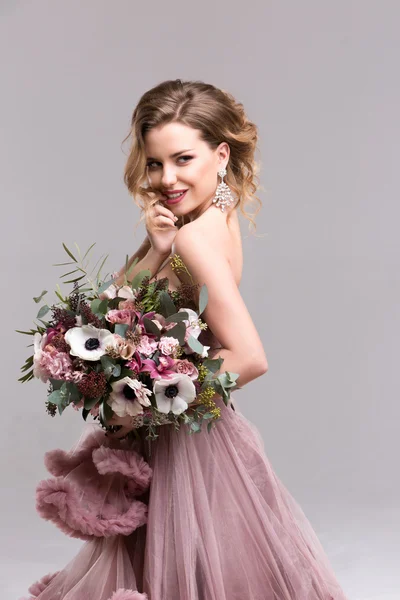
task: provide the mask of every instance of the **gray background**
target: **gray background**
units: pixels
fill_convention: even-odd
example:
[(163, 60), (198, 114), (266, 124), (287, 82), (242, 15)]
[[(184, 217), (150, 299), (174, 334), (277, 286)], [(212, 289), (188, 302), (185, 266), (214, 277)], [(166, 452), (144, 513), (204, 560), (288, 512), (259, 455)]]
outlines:
[(235, 395), (243, 413), (260, 427), (268, 456), (278, 474), (310, 518), (350, 599), (399, 599), (399, 369), (399, 198), (398, 171), (400, 129), (399, 110), (399, 3), (387, 0), (274, 2), (185, 2), (25, 1), (2, 0), (0, 24), (1, 89), (0, 102), (1, 135), (0, 139), (2, 228), (2, 417), (1, 570), (2, 599), (11, 600), (27, 593), (27, 586), (46, 573), (64, 567), (83, 542), (69, 538), (34, 512), (35, 484), (46, 475), (42, 453), (55, 447), (70, 448), (82, 426), (81, 416), (72, 410), (53, 420), (44, 412), (46, 386), (37, 380), (23, 385), (17, 382), (31, 339), (13, 331), (31, 327), (38, 308), (31, 298), (45, 289), (53, 291), (63, 270), (51, 264), (68, 260), (60, 244), (77, 242), (84, 251), (96, 240), (94, 257), (110, 253), (107, 272), (118, 269), (144, 238), (144, 228), (133, 233), (139, 214), (121, 181), (126, 156), (121, 148), (135, 104), (143, 92), (166, 78), (201, 79), (233, 92), (259, 127), (263, 210), (257, 219), (259, 238), (249, 235), (247, 221), (242, 221), (245, 261), (241, 291), (262, 336), (270, 371)]

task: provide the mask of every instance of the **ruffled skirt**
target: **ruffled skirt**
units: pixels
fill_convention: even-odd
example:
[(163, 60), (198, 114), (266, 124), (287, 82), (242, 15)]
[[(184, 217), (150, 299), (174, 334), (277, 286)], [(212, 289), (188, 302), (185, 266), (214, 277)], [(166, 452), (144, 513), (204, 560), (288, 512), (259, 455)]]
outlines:
[(322, 546), (305, 514), (276, 475), (264, 451), (264, 445), (258, 429), (239, 410), (236, 401), (228, 408), (219, 398), (222, 418), (210, 432), (204, 427), (202, 432), (189, 435), (185, 426), (178, 431), (170, 426), (160, 426), (157, 440), (150, 442), (142, 437), (134, 441), (110, 439), (97, 424), (86, 424), (80, 439), (68, 453), (58, 449), (45, 453), (45, 465), (53, 477), (38, 483), (36, 511), (44, 518), (52, 521), (68, 535), (85, 540), (78, 554), (60, 571), (46, 575), (29, 588), (30, 596), (21, 600), (346, 600)]

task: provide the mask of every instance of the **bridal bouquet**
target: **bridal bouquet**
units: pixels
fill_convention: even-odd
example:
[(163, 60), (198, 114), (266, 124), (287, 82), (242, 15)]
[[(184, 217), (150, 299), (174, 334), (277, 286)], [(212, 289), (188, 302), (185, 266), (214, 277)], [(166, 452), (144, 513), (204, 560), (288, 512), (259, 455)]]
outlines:
[[(71, 261), (53, 266), (75, 265), (74, 269), (60, 277), (78, 274), (64, 283), (74, 284), (70, 295), (63, 296), (59, 284), (55, 292), (59, 301), (55, 304), (41, 306), (36, 318), (42, 325), (35, 324), (35, 329), (16, 332), (33, 336), (34, 352), (20, 369), (25, 374), (17, 381), (26, 382), (35, 377), (49, 384), (46, 410), (50, 415), (61, 414), (69, 405), (81, 412), (85, 421), (89, 414), (107, 430), (116, 430), (110, 423), (114, 415), (130, 419), (132, 430), (146, 428), (146, 439), (157, 438), (157, 425), (173, 424), (177, 430), (184, 423), (190, 433), (200, 432), (205, 421), (209, 433), (215, 421), (219, 420), (221, 411), (212, 399), (215, 393), (220, 394), (227, 405), (238, 375), (227, 371), (215, 377), (224, 359), (208, 359), (209, 346), (205, 346), (196, 338), (207, 325), (200, 317), (208, 302), (207, 286), (203, 285), (200, 290), (198, 308), (193, 301), (195, 284), (182, 284), (177, 291), (170, 292), (168, 277), (150, 282), (151, 274), (148, 270), (141, 271), (128, 283), (128, 276), (137, 259), (128, 267), (127, 255), (124, 282), (120, 287), (115, 284), (116, 272), (103, 282), (99, 275), (107, 257), (103, 261), (94, 279), (88, 275), (84, 261), (95, 244), (90, 247), (82, 258), (80, 250), (76, 243), (79, 259), (63, 244)], [(170, 259), (172, 270), (183, 270), (191, 277), (181, 258), (175, 253)], [(48, 291), (44, 290), (34, 301), (39, 304)], [(48, 321), (43, 319), (51, 310), (51, 317)], [(84, 284), (77, 283), (84, 278)]]

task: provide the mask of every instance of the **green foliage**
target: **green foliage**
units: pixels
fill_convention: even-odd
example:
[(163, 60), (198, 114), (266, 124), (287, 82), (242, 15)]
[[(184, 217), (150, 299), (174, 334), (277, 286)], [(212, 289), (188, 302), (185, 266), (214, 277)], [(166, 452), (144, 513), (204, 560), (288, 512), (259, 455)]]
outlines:
[(107, 426), (109, 421), (112, 417), (113, 416), (113, 412), (111, 408), (107, 402), (105, 398), (101, 401), (101, 402), (99, 406), (99, 418), (100, 422), (103, 426)]
[(191, 335), (190, 335), (187, 341), (188, 344), (193, 351), (201, 355), (203, 354), (204, 350), (204, 345), (199, 342), (197, 338), (195, 338)]
[(171, 322), (175, 322), (177, 323), (181, 321), (188, 320), (189, 316), (187, 312), (183, 311), (170, 315), (164, 320), (168, 323)]
[(161, 331), (157, 325), (150, 319), (146, 317), (143, 317), (143, 322), (145, 329), (147, 333), (151, 333), (154, 334), (159, 340), (161, 333)]
[(39, 303), (43, 297), (47, 292), (46, 290), (43, 290), (40, 296), (36, 297), (33, 298), (33, 300), (37, 303)]
[(176, 338), (179, 342), (180, 345), (183, 346), (185, 341), (186, 325), (182, 322), (178, 322), (174, 327), (168, 330), (163, 333), (163, 337), (171, 337)]
[(116, 364), (116, 360), (107, 355), (103, 355), (100, 357), (101, 365), (107, 379), (107, 380), (113, 375)]
[(79, 393), (75, 383), (57, 380), (50, 378), (53, 389), (52, 393), (48, 396), (47, 401), (57, 405), (60, 416), (65, 408), (72, 402), (76, 403), (79, 397)]
[(199, 313), (198, 311), (199, 316), (203, 313), (208, 303), (208, 289), (206, 285), (207, 284), (203, 284), (200, 290), (199, 299)]
[(50, 307), (47, 305), (45, 305), (41, 307), (38, 313), (36, 318), (39, 319), (40, 319), (50, 311)]
[(225, 360), (221, 357), (216, 358), (218, 359), (212, 359), (206, 358), (203, 362), (203, 366), (213, 373), (217, 372), (221, 367), (221, 366), (224, 361)]
[(142, 270), (137, 273), (133, 279), (131, 283), (131, 288), (133, 289), (137, 289), (141, 286), (142, 282), (145, 277), (151, 277), (151, 271), (147, 269), (146, 270)]
[(168, 317), (176, 313), (177, 312), (176, 307), (169, 294), (169, 293), (164, 290), (160, 293), (159, 301), (160, 303), (160, 312), (164, 317)]
[(118, 323), (115, 325), (114, 333), (119, 335), (123, 338), (126, 338), (126, 332), (129, 327), (129, 325), (125, 323), (124, 324)]

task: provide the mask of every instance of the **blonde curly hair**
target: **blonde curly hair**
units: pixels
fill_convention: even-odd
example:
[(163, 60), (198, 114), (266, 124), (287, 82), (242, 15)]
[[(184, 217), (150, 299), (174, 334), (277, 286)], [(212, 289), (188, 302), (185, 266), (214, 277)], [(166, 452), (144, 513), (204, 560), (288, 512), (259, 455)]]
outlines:
[[(244, 217), (250, 221), (249, 225), (256, 229), (254, 218), (261, 209), (261, 201), (255, 194), (260, 187), (258, 175), (260, 168), (254, 157), (257, 150), (258, 132), (256, 125), (247, 118), (242, 104), (236, 101), (231, 94), (210, 84), (199, 81), (184, 81), (177, 79), (164, 81), (143, 94), (133, 112), (130, 131), (122, 143), (130, 140), (131, 144), (124, 172), (124, 182), (142, 214), (138, 224), (145, 218), (145, 212), (158, 201), (155, 194), (149, 190), (146, 180), (146, 158), (144, 144), (145, 133), (158, 126), (174, 122), (183, 124), (199, 131), (201, 139), (207, 143), (211, 149), (215, 149), (224, 140), (230, 146), (230, 154), (225, 181), (238, 201), (237, 205)], [(258, 205), (254, 213), (246, 212), (246, 206), (254, 201)], [(184, 216), (177, 224), (178, 228), (184, 224)]]

